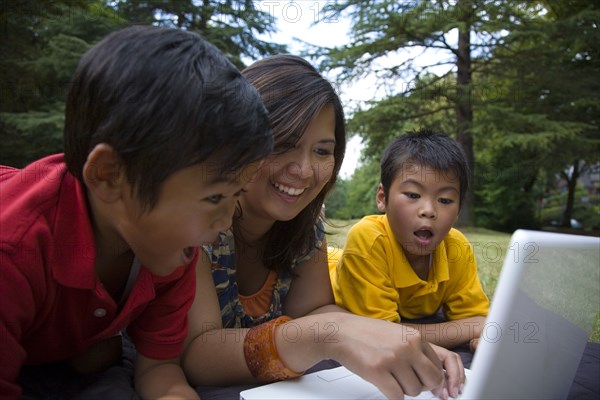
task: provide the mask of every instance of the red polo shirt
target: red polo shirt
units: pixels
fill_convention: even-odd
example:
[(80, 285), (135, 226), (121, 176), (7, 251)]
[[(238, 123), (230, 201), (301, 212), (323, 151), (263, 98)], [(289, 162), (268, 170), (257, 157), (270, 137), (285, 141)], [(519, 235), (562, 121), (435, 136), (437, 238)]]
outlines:
[(151, 359), (170, 359), (179, 356), (187, 331), (187, 312), (192, 303), (195, 291), (195, 260), (166, 277), (155, 276), (142, 267), (125, 304), (120, 309), (103, 287), (95, 272), (95, 245), (86, 200), (85, 188), (68, 172), (62, 155), (55, 155), (40, 160), (21, 170), (0, 166), (0, 393), (17, 396), (21, 393), (16, 380), (22, 365), (43, 363), (66, 359), (82, 352), (96, 341), (114, 336), (125, 326), (140, 353)]

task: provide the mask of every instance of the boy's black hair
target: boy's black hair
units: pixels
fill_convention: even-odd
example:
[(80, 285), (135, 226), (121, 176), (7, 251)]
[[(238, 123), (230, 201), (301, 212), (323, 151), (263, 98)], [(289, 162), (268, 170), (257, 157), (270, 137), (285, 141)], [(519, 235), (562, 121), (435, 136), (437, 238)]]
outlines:
[(149, 26), (133, 26), (110, 34), (83, 56), (75, 73), (67, 99), (64, 135), (66, 163), (70, 172), (81, 181), (83, 167), (90, 151), (99, 143), (110, 144), (122, 160), (126, 176), (135, 189), (140, 205), (150, 209), (156, 205), (161, 184), (174, 172), (202, 162), (212, 162), (220, 173), (234, 172), (250, 163), (263, 158), (272, 150), (273, 142), (267, 113), (255, 89), (220, 51), (197, 34), (176, 29), (168, 29)]
[(462, 206), (463, 200), (469, 187), (470, 169), (464, 151), (456, 141), (443, 132), (437, 132), (427, 129), (423, 129), (399, 136), (392, 141), (384, 151), (381, 160), (381, 181), (386, 201), (389, 194), (389, 189), (393, 181), (402, 170), (412, 164), (429, 167), (439, 173), (446, 173), (451, 170), (458, 178), (460, 185), (460, 205)]

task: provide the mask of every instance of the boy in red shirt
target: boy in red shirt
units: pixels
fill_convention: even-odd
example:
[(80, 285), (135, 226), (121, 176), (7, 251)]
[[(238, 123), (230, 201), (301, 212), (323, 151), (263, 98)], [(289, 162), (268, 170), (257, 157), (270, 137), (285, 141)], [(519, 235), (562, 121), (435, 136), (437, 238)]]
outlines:
[(73, 78), (66, 105), (65, 128), (65, 153), (38, 160), (21, 170), (0, 166), (0, 359), (0, 395), (15, 399), (23, 393), (17, 379), (23, 366), (62, 362), (83, 373), (97, 372), (115, 363), (120, 357), (120, 331), (125, 328), (136, 346), (135, 385), (141, 397), (154, 398), (165, 396), (198, 397), (188, 385), (177, 361), (188, 329), (186, 315), (195, 295), (194, 269), (201, 245), (211, 242), (219, 231), (229, 227), (239, 191), (254, 175), (273, 146), (267, 114), (255, 90), (226, 58), (198, 35), (180, 30), (137, 26), (113, 33), (84, 55)]

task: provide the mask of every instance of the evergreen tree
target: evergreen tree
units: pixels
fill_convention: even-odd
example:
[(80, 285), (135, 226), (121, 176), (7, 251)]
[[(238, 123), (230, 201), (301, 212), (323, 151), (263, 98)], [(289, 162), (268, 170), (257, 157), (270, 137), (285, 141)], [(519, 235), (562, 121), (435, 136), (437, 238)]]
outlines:
[[(598, 161), (598, 83), (600, 79), (598, 64), (598, 5), (584, 1), (493, 1), (489, 0), (427, 1), (346, 0), (333, 7), (338, 13), (345, 13), (352, 18), (351, 42), (348, 46), (321, 51), (326, 57), (321, 67), (339, 72), (341, 79), (349, 80), (358, 79), (368, 72), (375, 73), (392, 94), (383, 100), (370, 102), (354, 114), (350, 122), (353, 131), (364, 137), (367, 157), (375, 157), (393, 136), (426, 125), (452, 133), (463, 146), (473, 169), (473, 180), (478, 202), (477, 207), (468, 198), (459, 223), (470, 225), (474, 223), (474, 209), (481, 217), (481, 222), (509, 230), (519, 226), (535, 226), (536, 203), (541, 196), (537, 182), (540, 171), (561, 173), (574, 190), (580, 165), (592, 165)], [(415, 49), (426, 49), (437, 52), (427, 65), (422, 64)], [(409, 80), (393, 94), (395, 79)], [(568, 200), (564, 212), (569, 213), (572, 201)], [(446, 66), (445, 73), (440, 73), (439, 66)], [(571, 219), (565, 214), (563, 222)]]
[(273, 33), (276, 21), (268, 13), (255, 7), (255, 2), (249, 0), (231, 1), (200, 1), (158, 0), (152, 1), (66, 0), (6, 1), (0, 9), (4, 29), (0, 30), (0, 164), (21, 167), (42, 156), (62, 151), (62, 135), (64, 116), (64, 104), (70, 80), (80, 58), (88, 49), (110, 32), (132, 24), (151, 24), (175, 27), (196, 31), (218, 47), (240, 68), (247, 62), (272, 53), (285, 52), (285, 47), (259, 39), (257, 35)]
[(0, 163), (17, 167), (21, 167), (37, 158), (62, 151), (62, 136), (64, 117), (64, 104), (70, 80), (80, 58), (91, 46), (109, 32), (127, 25), (116, 13), (101, 2), (69, 1), (10, 1), (4, 10), (5, 28), (2, 32), (2, 54), (0, 86), (1, 97), (0, 104)]
[(204, 0), (200, 1), (188, 0), (170, 0), (134, 1), (118, 0), (115, 5), (120, 15), (134, 23), (151, 24), (181, 28), (199, 33), (226, 54), (230, 60), (242, 69), (248, 61), (256, 60), (270, 54), (282, 53), (286, 51), (286, 46), (261, 40), (258, 36), (275, 32), (275, 24), (274, 17), (260, 7), (258, 2), (249, 0)]
[[(497, 221), (506, 220), (506, 215), (517, 214), (514, 210), (533, 212), (543, 195), (532, 192), (539, 174), (550, 175), (560, 174), (568, 184), (568, 194), (561, 219), (563, 226), (569, 227), (573, 212), (577, 181), (580, 174), (600, 161), (600, 100), (600, 63), (597, 43), (600, 37), (597, 26), (600, 11), (597, 5), (582, 1), (555, 1), (543, 3), (547, 8), (540, 8), (537, 17), (515, 27), (505, 36), (506, 46), (496, 49), (489, 73), (484, 79), (497, 89), (494, 101), (490, 101), (478, 116), (475, 131), (482, 145), (479, 149), (482, 161), (486, 160), (499, 170), (517, 170), (510, 181), (487, 179), (481, 199), (483, 209)], [(522, 220), (514, 218), (503, 227), (508, 229), (540, 223), (529, 218)], [(518, 196), (523, 197), (517, 208), (507, 208), (508, 203), (515, 205)], [(512, 185), (513, 191), (502, 191), (497, 186)], [(497, 203), (504, 207), (493, 207)]]
[[(438, 110), (447, 118), (448, 106), (453, 108), (452, 124), (447, 133), (453, 134), (465, 151), (471, 169), (475, 174), (473, 126), (475, 102), (473, 97), (474, 73), (485, 68), (494, 49), (504, 43), (504, 32), (512, 24), (519, 23), (521, 16), (520, 6), (525, 2), (479, 0), (435, 1), (345, 0), (331, 7), (338, 13), (347, 13), (352, 19), (352, 43), (345, 47), (329, 49), (321, 53), (327, 56), (321, 68), (338, 70), (342, 79), (353, 80), (373, 70), (386, 85), (400, 78), (422, 83), (425, 77), (444, 67), (446, 72), (436, 79), (429, 79), (429, 84), (433, 89), (440, 81), (447, 82), (451, 79), (455, 84), (446, 87), (443, 94), (446, 104)], [(459, 222), (465, 225), (474, 225), (474, 194), (471, 190), (465, 199)], [(430, 63), (423, 65), (417, 62), (424, 48), (437, 54)], [(417, 119), (412, 125), (419, 125), (420, 113), (400, 115), (400, 120)], [(398, 93), (405, 99), (413, 92), (412, 85)], [(395, 54), (403, 57), (401, 62), (392, 62), (389, 54)]]

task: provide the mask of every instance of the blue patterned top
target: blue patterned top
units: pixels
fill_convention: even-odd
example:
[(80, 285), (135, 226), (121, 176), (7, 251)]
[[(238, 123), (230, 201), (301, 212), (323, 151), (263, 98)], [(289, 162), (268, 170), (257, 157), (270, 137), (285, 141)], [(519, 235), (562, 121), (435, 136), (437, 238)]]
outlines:
[[(204, 246), (205, 251), (211, 260), (211, 269), (218, 296), (222, 317), (223, 328), (247, 328), (258, 325), (282, 315), (282, 305), (289, 290), (293, 277), (291, 272), (282, 272), (278, 274), (269, 310), (264, 314), (255, 318), (246, 314), (238, 296), (238, 287), (236, 279), (235, 252), (234, 232), (230, 229), (219, 234), (217, 239), (212, 245)], [(319, 219), (315, 226), (317, 241), (316, 248), (293, 262), (292, 270), (312, 256), (322, 245), (324, 238), (323, 222)]]

